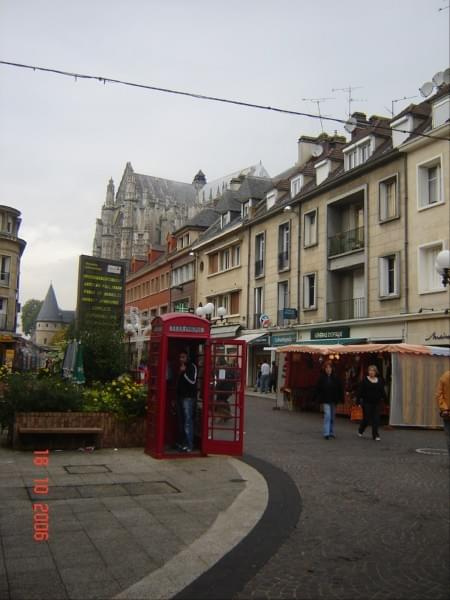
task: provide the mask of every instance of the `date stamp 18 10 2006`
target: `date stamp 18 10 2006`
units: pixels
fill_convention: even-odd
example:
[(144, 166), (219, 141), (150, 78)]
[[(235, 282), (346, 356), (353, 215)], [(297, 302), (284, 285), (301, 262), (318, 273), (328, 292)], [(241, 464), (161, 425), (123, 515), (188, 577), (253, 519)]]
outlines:
[[(33, 539), (38, 542), (47, 541), (49, 538), (49, 507), (47, 503), (42, 502), (40, 503), (33, 503), (32, 507), (33, 513)], [(48, 494), (49, 488), (49, 482), (48, 477), (44, 478), (34, 478), (33, 493), (36, 495), (42, 495), (42, 499), (43, 501)], [(34, 451), (33, 464), (37, 467), (47, 467), (49, 464), (49, 450)]]

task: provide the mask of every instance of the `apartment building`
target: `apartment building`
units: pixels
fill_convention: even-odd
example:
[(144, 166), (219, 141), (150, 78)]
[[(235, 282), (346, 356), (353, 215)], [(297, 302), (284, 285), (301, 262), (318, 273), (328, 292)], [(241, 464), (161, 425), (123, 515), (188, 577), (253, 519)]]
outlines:
[[(300, 137), (298, 165), (273, 180), (278, 183), (266, 196), (266, 204), (260, 206), (251, 224), (249, 274), (253, 304), (248, 316), (253, 333), (264, 324), (272, 348), (282, 341), (314, 342), (333, 339), (344, 341), (403, 341), (415, 343), (449, 343), (448, 319), (449, 291), (442, 284), (434, 265), (437, 252), (448, 247), (449, 237), (449, 132), (449, 85), (440, 88), (433, 97), (416, 106), (412, 105), (393, 119), (354, 113), (351, 140), (323, 135), (316, 138)], [(282, 261), (289, 256), (290, 268)], [(262, 324), (258, 317), (262, 312), (265, 319)], [(283, 315), (293, 317), (290, 322)]]
[[(247, 223), (250, 216), (249, 207), (261, 201), (272, 184), (270, 179), (250, 176), (242, 177), (230, 181), (230, 189), (224, 192), (215, 207), (219, 215), (215, 222), (199, 239), (193, 247), (198, 266), (198, 276), (196, 280), (196, 293), (199, 304), (213, 303), (214, 310), (211, 316), (213, 323), (220, 327), (216, 332), (213, 326), (213, 335), (234, 337), (241, 328), (248, 329), (248, 300), (249, 280), (248, 275), (249, 239)], [(221, 306), (224, 310), (229, 328), (225, 331), (218, 310)]]

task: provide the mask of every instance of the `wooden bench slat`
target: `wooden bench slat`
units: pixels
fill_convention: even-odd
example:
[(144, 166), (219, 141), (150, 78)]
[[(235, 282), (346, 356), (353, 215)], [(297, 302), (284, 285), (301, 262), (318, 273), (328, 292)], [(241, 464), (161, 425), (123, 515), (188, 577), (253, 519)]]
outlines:
[(20, 427), (19, 425), (18, 429), (19, 433), (65, 433), (69, 434), (82, 433), (99, 433), (103, 432), (103, 428), (91, 427), (93, 428), (79, 427), (81, 428), (73, 427)]

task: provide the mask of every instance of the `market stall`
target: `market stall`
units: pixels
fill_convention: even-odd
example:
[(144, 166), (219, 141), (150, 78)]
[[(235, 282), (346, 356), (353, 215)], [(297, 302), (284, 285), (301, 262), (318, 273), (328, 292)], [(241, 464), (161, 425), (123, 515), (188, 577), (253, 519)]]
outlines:
[(314, 389), (324, 360), (332, 360), (337, 374), (344, 385), (344, 403), (337, 406), (337, 414), (350, 415), (355, 402), (358, 385), (367, 370), (368, 364), (375, 364), (386, 384), (387, 402), (381, 406), (381, 414), (388, 415), (390, 424), (430, 427), (435, 427), (441, 424), (437, 407), (434, 401), (434, 391), (441, 374), (450, 367), (450, 352), (448, 348), (439, 348), (399, 343), (401, 344), (313, 345), (299, 345), (295, 344), (279, 347), (276, 351), (284, 355), (281, 385), (277, 397), (277, 407), (285, 406), (292, 410), (320, 410), (315, 398)]

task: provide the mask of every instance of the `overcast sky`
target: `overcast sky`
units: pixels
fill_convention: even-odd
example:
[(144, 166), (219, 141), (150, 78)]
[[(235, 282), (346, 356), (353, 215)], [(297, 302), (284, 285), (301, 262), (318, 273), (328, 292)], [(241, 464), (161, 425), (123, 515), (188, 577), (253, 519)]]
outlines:
[[(315, 113), (317, 107), (301, 98), (336, 97), (322, 104), (322, 113), (345, 119), (347, 115), (347, 95), (331, 89), (355, 86), (353, 109), (372, 114), (388, 114), (393, 99), (416, 95), (421, 84), (449, 65), (449, 19), (448, 0), (219, 0), (0, 0), (0, 59), (91, 74)], [(321, 133), (318, 120), (277, 114), (90, 81), (77, 80), (0, 65), (0, 203), (22, 211), (21, 235), (27, 242), (21, 269), (20, 300), (43, 299), (52, 280), (61, 309), (75, 309), (78, 260), (80, 253), (91, 254), (94, 231), (111, 175), (118, 186), (127, 160), (137, 172), (190, 183), (200, 167), (209, 180), (261, 161), (272, 177), (295, 163), (299, 135)], [(396, 103), (397, 112), (418, 99)]]

